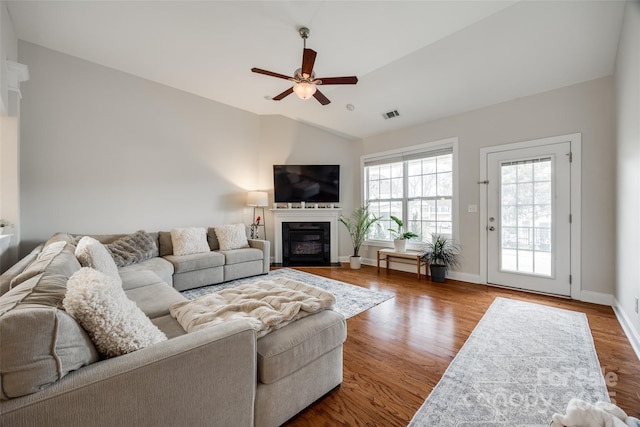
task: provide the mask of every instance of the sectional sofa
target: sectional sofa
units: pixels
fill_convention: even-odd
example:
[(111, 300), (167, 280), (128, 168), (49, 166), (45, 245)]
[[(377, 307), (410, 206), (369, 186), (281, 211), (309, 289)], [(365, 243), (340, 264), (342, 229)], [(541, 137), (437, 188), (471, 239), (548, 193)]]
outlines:
[[(249, 247), (220, 251), (213, 229), (206, 234), (210, 250), (199, 254), (177, 255), (173, 253), (171, 234), (167, 232), (148, 233), (157, 249), (150, 257), (117, 270), (125, 294), (165, 336), (166, 340), (127, 354), (108, 358), (98, 352), (88, 334), (63, 306), (67, 283), (82, 267), (76, 256), (77, 235), (56, 234), (0, 276), (0, 426), (126, 426), (278, 426), (339, 385), (342, 380), (342, 346), (347, 334), (344, 316), (329, 309), (298, 320), (259, 339), (246, 321), (236, 320), (190, 333), (186, 332), (169, 312), (169, 306), (186, 298), (178, 291), (269, 272), (269, 241), (248, 240)], [(104, 245), (115, 244), (128, 235), (95, 236)]]

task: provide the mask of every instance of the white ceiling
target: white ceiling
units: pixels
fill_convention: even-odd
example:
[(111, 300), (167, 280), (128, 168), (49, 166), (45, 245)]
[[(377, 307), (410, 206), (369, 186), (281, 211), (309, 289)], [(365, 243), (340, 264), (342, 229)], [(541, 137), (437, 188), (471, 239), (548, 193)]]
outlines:
[[(258, 114), (279, 114), (353, 138), (364, 137), (501, 102), (613, 74), (624, 8), (623, 1), (298, 1), (7, 1), (18, 38)], [(320, 89), (333, 103), (323, 107), (313, 99), (302, 101), (292, 94), (280, 102), (264, 99), (290, 88), (290, 82), (249, 72), (253, 66), (288, 75), (301, 66), (302, 40), (296, 30), (302, 25), (312, 29), (306, 46), (319, 52), (314, 66), (318, 77), (358, 75), (357, 86), (325, 86)], [(397, 109), (401, 116), (384, 121), (382, 113)], [(356, 107), (353, 111), (346, 110), (347, 103)]]

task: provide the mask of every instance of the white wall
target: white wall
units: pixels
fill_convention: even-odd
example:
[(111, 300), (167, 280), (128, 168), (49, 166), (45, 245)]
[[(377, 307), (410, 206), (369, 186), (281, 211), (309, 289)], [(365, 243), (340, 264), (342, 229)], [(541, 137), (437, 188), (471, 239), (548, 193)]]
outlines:
[[(240, 221), (250, 224), (252, 211), (245, 206), (245, 190), (262, 189), (272, 192), (271, 165), (278, 163), (338, 163), (342, 165), (341, 204), (346, 215), (360, 203), (359, 155), (458, 136), (459, 140), (460, 239), (465, 253), (460, 271), (471, 276), (479, 275), (479, 215), (466, 213), (467, 204), (479, 204), (479, 149), (483, 147), (576, 132), (583, 133), (583, 190), (582, 289), (613, 295), (615, 271), (615, 131), (613, 78), (604, 78), (532, 96), (354, 142), (345, 140), (330, 133), (278, 116), (261, 117), (31, 44), (19, 42), (19, 62), (29, 65), (31, 80), (23, 84), (21, 184), (23, 236), (32, 245), (57, 231), (100, 233), (163, 229), (179, 225), (204, 225)], [(341, 230), (340, 256), (347, 256), (352, 252), (345, 232)], [(267, 215), (270, 238), (273, 232), (271, 216)], [(374, 253), (363, 254), (375, 259)]]
[[(341, 171), (340, 194), (340, 206), (344, 215), (349, 215), (359, 201), (354, 195), (359, 193), (359, 169), (354, 166), (354, 161), (359, 157), (359, 144), (305, 124), (293, 121), (282, 116), (261, 116), (261, 140), (259, 152), (260, 159), (258, 180), (259, 184), (259, 189), (268, 191), (271, 204), (273, 203), (273, 164), (339, 164)], [(346, 230), (341, 225), (339, 230), (340, 244), (338, 252), (340, 256), (348, 256), (351, 251), (351, 245)], [(269, 238), (273, 241), (273, 227), (267, 230)], [(267, 212), (267, 220), (272, 223), (272, 213)], [(316, 102), (313, 98), (310, 102)]]
[[(479, 205), (479, 150), (484, 147), (580, 132), (582, 136), (582, 289), (612, 295), (614, 291), (615, 258), (615, 132), (613, 79), (608, 77), (531, 96), (365, 139), (363, 143), (363, 155), (452, 137), (459, 137), (459, 239), (463, 249), (462, 264), (458, 271), (469, 277), (479, 276), (480, 235), (479, 213), (467, 213), (467, 204)], [(371, 251), (367, 256), (376, 259)]]
[(618, 307), (627, 321), (627, 325), (634, 329), (637, 346), (640, 335), (640, 317), (635, 311), (635, 298), (640, 297), (640, 117), (640, 2), (632, 1), (627, 3), (620, 42), (617, 56), (615, 77), (616, 81), (617, 111), (617, 144), (618, 148), (617, 163), (617, 281), (616, 298)]
[(8, 102), (7, 75), (4, 60), (9, 59), (15, 61), (17, 58), (17, 39), (11, 18), (8, 11), (5, 1), (0, 1), (0, 57), (3, 62), (0, 67), (0, 114), (5, 115), (8, 110)]
[(0, 5), (0, 218), (7, 220), (12, 223), (13, 227), (4, 231), (12, 234), (9, 242), (5, 242), (5, 248), (0, 255), (0, 273), (17, 261), (18, 253), (17, 249), (18, 243), (17, 232), (19, 228), (19, 174), (18, 161), (19, 133), (18, 128), (19, 124), (19, 100), (16, 92), (9, 92), (7, 86), (7, 72), (5, 64), (6, 59), (17, 61), (17, 40), (13, 25), (4, 1)]
[[(178, 226), (211, 225), (234, 222), (251, 223), (252, 209), (246, 206), (246, 191), (258, 189), (271, 190), (273, 186), (272, 167), (273, 163), (340, 163), (355, 156), (351, 151), (353, 143), (321, 130), (281, 117), (262, 117), (51, 50), (21, 41), (19, 45), (20, 62), (29, 66), (31, 80), (23, 84), (21, 176), (23, 239), (33, 245), (57, 231), (85, 233), (131, 232), (138, 229), (157, 230)], [(344, 198), (351, 199), (350, 184), (354, 178), (348, 168), (343, 169)], [(271, 218), (267, 215), (267, 227), (272, 234)]]

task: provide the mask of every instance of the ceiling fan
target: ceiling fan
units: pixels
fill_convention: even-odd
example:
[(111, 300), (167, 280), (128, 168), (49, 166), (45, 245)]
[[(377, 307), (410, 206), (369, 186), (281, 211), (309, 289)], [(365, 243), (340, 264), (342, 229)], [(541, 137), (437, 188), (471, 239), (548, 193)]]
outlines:
[(315, 59), (317, 54), (314, 50), (306, 48), (306, 39), (309, 37), (310, 31), (307, 27), (301, 27), (298, 32), (303, 40), (303, 51), (302, 66), (294, 72), (294, 76), (292, 77), (254, 67), (251, 71), (257, 73), (293, 81), (295, 85), (272, 98), (273, 100), (278, 101), (295, 92), (300, 99), (307, 99), (312, 96), (318, 100), (322, 105), (326, 105), (330, 103), (329, 99), (317, 89), (317, 85), (339, 85), (356, 84), (358, 80), (356, 76), (316, 78), (313, 70)]

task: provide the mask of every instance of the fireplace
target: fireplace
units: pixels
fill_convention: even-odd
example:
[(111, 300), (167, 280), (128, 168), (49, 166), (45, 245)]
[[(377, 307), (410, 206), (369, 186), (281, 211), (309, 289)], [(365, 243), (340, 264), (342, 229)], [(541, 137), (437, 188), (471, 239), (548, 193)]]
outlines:
[(331, 226), (330, 222), (282, 222), (282, 266), (304, 266), (326, 266), (331, 265)]
[[(285, 250), (285, 243), (283, 240), (288, 237), (289, 232), (283, 232), (284, 224), (299, 223), (306, 225), (313, 224), (323, 224), (323, 227), (329, 226), (329, 234), (323, 233), (322, 235), (324, 240), (322, 243), (325, 249), (330, 251), (328, 260), (330, 264), (324, 264), (325, 259), (323, 255), (322, 265), (339, 265), (338, 246), (339, 239), (338, 232), (338, 227), (341, 208), (292, 207), (294, 208), (274, 208), (269, 210), (273, 213), (274, 225), (274, 236), (273, 243), (274, 265), (281, 266), (285, 263), (283, 255), (286, 250), (288, 255), (290, 253), (289, 242), (287, 239)], [(303, 262), (298, 261), (297, 265), (319, 265), (319, 260), (311, 261), (307, 259)], [(309, 246), (318, 246), (316, 242), (305, 245), (309, 251)], [(309, 255), (307, 254), (296, 254), (299, 255)]]

